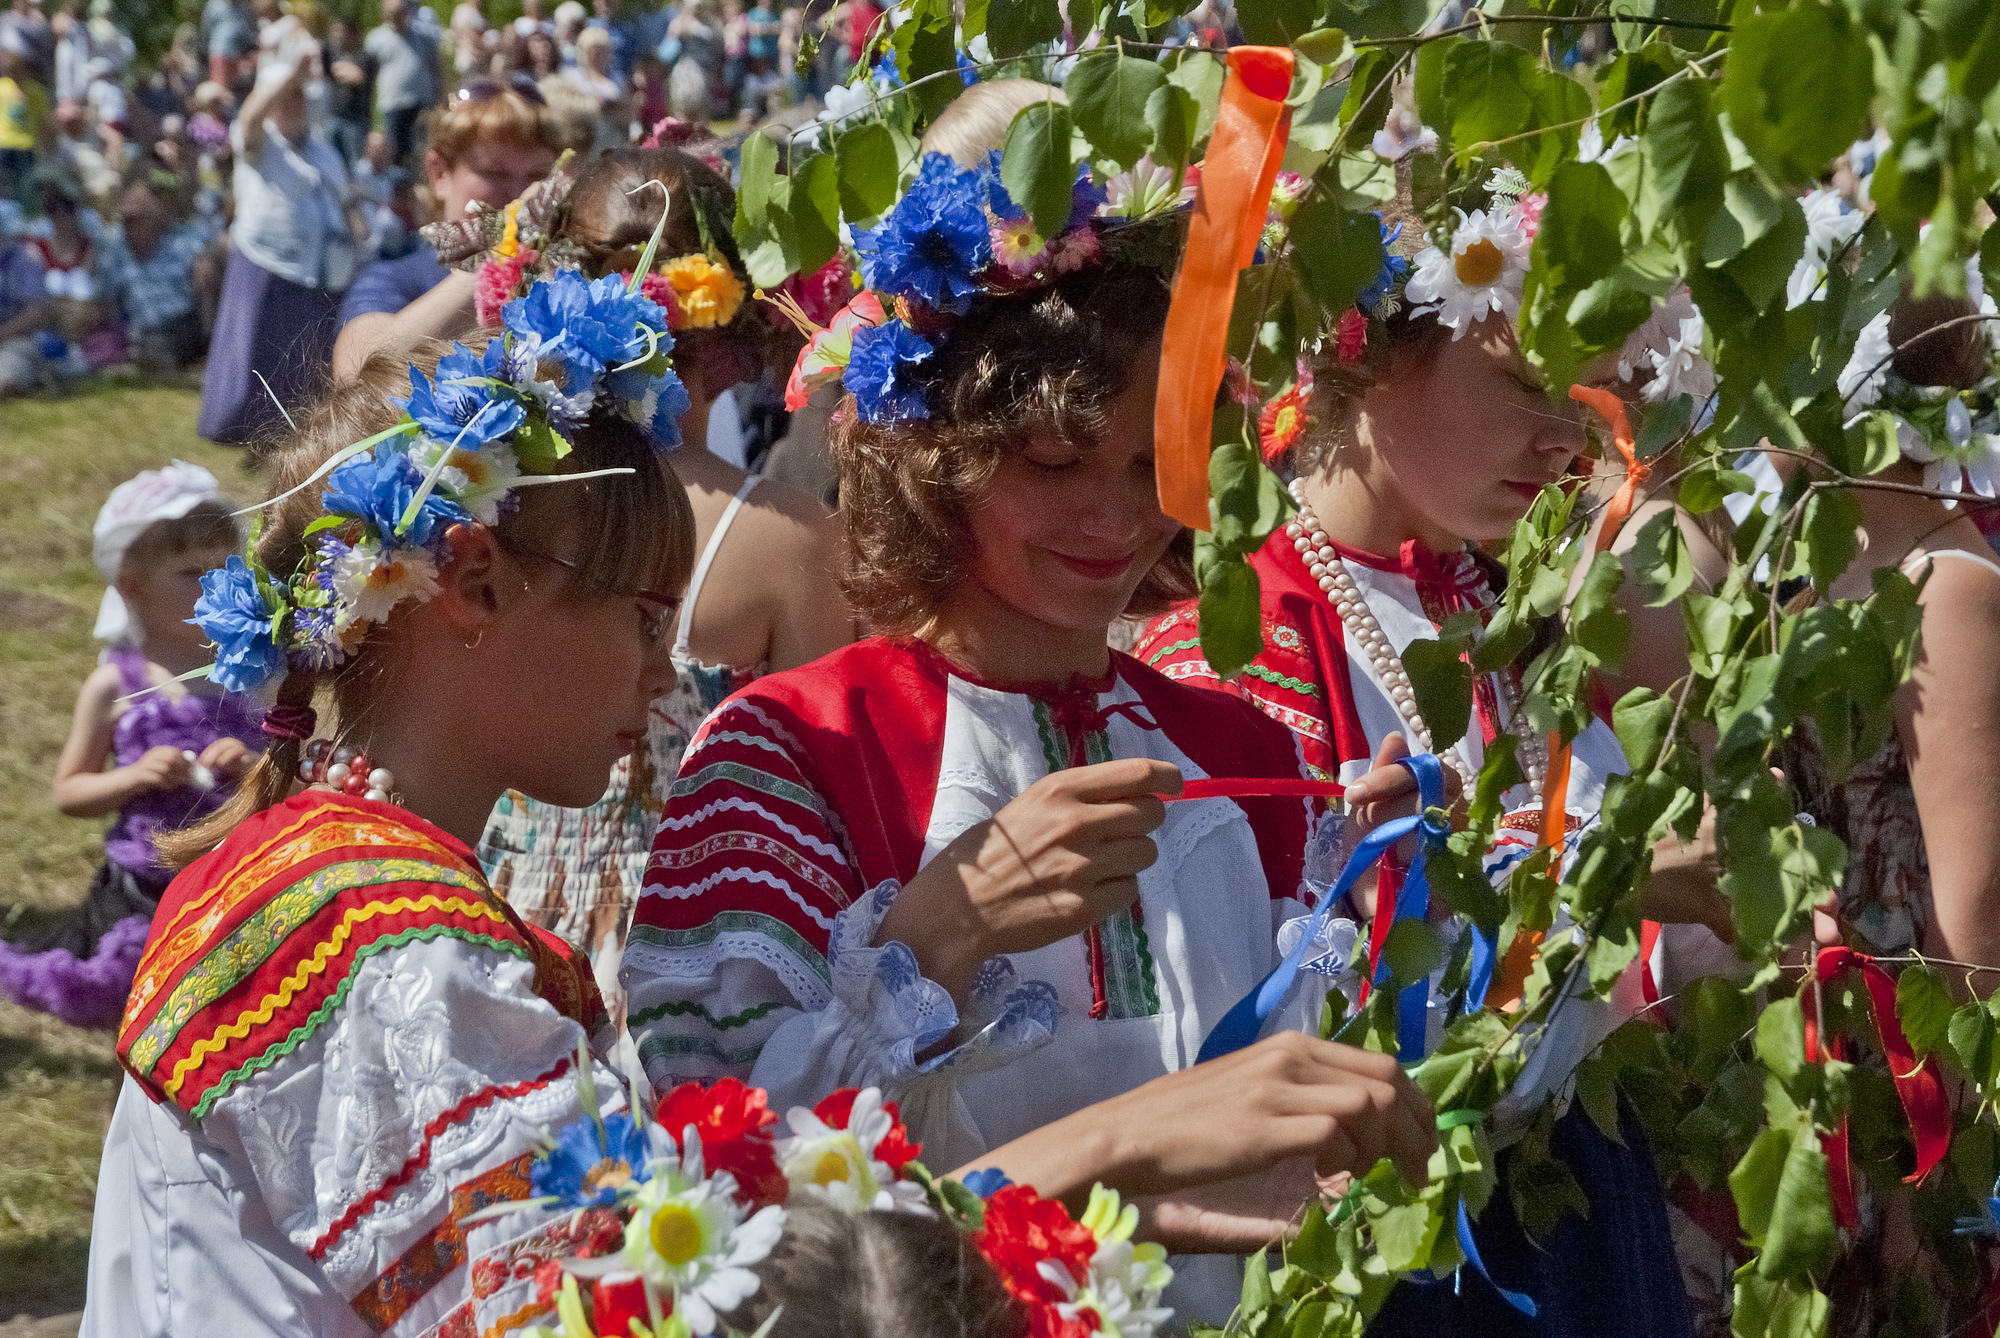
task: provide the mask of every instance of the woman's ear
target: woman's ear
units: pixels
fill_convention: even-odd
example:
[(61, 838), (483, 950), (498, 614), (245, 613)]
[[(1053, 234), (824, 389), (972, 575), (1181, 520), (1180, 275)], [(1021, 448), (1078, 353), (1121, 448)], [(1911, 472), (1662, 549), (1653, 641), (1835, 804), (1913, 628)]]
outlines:
[(434, 601), (438, 610), (455, 629), (469, 636), (485, 629), (517, 592), (502, 579), (502, 553), (492, 530), (484, 524), (454, 524), (445, 532), (443, 553), (438, 575), (439, 589)]

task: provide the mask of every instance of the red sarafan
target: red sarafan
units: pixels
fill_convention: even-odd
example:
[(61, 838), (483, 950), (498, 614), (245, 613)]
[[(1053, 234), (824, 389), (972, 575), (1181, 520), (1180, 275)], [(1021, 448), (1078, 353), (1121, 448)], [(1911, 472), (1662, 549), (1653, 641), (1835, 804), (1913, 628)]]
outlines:
[[(905, 1166), (921, 1154), (922, 1144), (909, 1141), (906, 1128), (902, 1122), (896, 1102), (883, 1101), (881, 1108), (891, 1122), (890, 1131), (874, 1146), (873, 1157), (887, 1165), (892, 1172), (900, 1176)], [(832, 1129), (847, 1130), (859, 1089), (847, 1088), (838, 1090), (822, 1100), (814, 1109), (814, 1114)]]
[(689, 1125), (695, 1128), (702, 1145), (704, 1165), (708, 1171), (727, 1170), (735, 1176), (744, 1200), (755, 1206), (785, 1203), (789, 1187), (775, 1157), (774, 1141), (778, 1115), (768, 1108), (765, 1091), (727, 1077), (707, 1087), (692, 1082), (675, 1087), (660, 1104), (655, 1119), (678, 1140)]

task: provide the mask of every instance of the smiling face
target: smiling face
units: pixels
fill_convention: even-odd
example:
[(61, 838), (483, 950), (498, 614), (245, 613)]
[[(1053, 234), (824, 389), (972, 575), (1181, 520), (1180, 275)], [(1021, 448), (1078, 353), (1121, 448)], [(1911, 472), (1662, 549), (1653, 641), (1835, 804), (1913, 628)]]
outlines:
[(961, 584), (975, 587), (981, 603), (992, 602), (1028, 624), (1099, 637), (1125, 611), (1144, 576), (1165, 554), (1181, 527), (1160, 511), (1155, 483), (1153, 418), (1159, 349), (1157, 344), (1134, 365), (1128, 385), (1108, 406), (1106, 430), (1100, 440), (1078, 443), (1039, 433), (1002, 456), (991, 480), (967, 509), (971, 560)]
[(1552, 403), (1519, 351), (1511, 326), (1500, 320), (1481, 321), (1463, 339), (1438, 341), (1426, 349), (1398, 352), (1384, 375), (1360, 397), (1353, 435), (1358, 447), (1340, 453), (1354, 456), (1376, 507), (1398, 512), (1393, 527), (1438, 549), (1462, 541), (1485, 542), (1505, 536), (1530, 508), (1544, 485), (1564, 475), (1585, 443), (1572, 405)]
[(502, 208), (520, 196), (529, 186), (545, 177), (553, 166), (555, 156), (548, 148), (501, 139), (477, 139), (457, 161), (448, 163), (435, 148), (426, 154), (426, 172), (443, 219), (463, 219), (468, 203), (480, 203)]

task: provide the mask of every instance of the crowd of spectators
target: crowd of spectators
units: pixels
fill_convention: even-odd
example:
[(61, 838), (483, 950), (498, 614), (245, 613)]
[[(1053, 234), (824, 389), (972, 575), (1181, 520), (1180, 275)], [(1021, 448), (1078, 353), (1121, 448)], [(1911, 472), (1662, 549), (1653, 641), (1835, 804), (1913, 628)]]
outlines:
[[(342, 320), (409, 305), (443, 276), (417, 228), (459, 206), (515, 187), (566, 147), (583, 153), (633, 142), (667, 116), (724, 130), (809, 121), (895, 19), (871, 0), (564, 0), (549, 10), (538, 0), (177, 0), (181, 22), (162, 51), (141, 52), (121, 16), (153, 21), (152, 0), (0, 0), (0, 397), (47, 387), (89, 372), (132, 364), (150, 373), (190, 372), (207, 360), (202, 430), (218, 441), (246, 440), (256, 425), (328, 365)], [(486, 102), (505, 103), (484, 119), (500, 147), (455, 129), (439, 153), (439, 120)], [(1219, 42), (1231, 16), (1226, 0), (1203, 0), (1178, 40)], [(510, 129), (506, 108), (533, 104), (537, 130)]]

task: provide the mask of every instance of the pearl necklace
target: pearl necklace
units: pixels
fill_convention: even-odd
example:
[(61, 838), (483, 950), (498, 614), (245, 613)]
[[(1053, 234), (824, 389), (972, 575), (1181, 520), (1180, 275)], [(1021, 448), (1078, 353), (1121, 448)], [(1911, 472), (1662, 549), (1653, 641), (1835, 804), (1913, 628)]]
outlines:
[[(1327, 533), (1305, 500), (1302, 482), (1294, 479), (1289, 490), (1299, 510), (1285, 530), (1308, 570), (1341, 618), (1349, 644), (1360, 649), (1386, 689), (1411, 742), (1422, 752), (1434, 752), (1431, 730), (1420, 714), (1408, 673)], [(1508, 727), (1518, 740), (1516, 755), (1533, 796), (1541, 797), (1546, 771), (1546, 745), (1538, 738), (1521, 732), (1510, 718)], [(1440, 760), (1458, 774), (1464, 790), (1469, 794), (1472, 777), (1467, 776), (1463, 757)], [(1496, 700), (1502, 696), (1495, 674)]]

